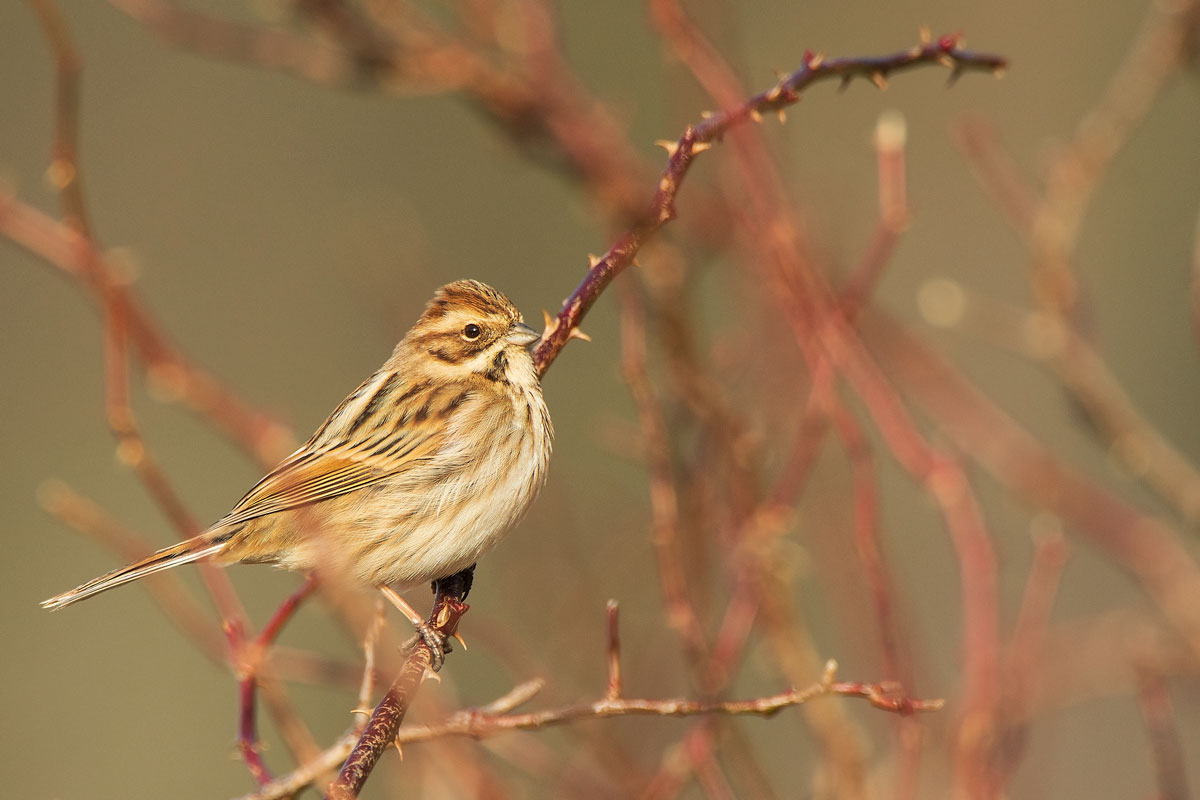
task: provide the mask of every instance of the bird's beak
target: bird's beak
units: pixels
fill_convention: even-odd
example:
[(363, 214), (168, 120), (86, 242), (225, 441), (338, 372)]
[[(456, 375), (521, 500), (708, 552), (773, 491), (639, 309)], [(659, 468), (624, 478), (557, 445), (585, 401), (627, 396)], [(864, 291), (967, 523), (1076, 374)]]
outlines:
[(540, 334), (535, 331), (523, 322), (518, 322), (513, 324), (508, 334), (504, 337), (507, 342), (525, 347), (540, 339)]

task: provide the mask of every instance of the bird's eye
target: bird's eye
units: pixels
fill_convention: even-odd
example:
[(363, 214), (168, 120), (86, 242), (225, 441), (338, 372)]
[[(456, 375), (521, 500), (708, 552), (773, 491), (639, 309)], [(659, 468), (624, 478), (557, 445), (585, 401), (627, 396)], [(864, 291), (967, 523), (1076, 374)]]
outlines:
[(482, 333), (482, 329), (477, 324), (472, 323), (466, 325), (462, 330), (461, 334), (464, 339), (471, 341), (478, 339)]

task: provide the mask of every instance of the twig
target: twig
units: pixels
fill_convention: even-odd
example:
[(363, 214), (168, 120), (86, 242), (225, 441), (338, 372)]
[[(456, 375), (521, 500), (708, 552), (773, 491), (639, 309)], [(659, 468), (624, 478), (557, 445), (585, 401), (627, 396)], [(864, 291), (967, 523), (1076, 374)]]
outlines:
[(973, 53), (958, 48), (958, 37), (948, 36), (892, 55), (876, 58), (826, 59), (822, 56), (807, 54), (804, 65), (771, 88), (750, 98), (737, 107), (718, 112), (687, 128), (676, 142), (665, 144), (669, 158), (647, 210), (633, 227), (629, 228), (590, 269), (586, 277), (564, 303), (562, 309), (548, 325), (534, 351), (534, 357), (539, 375), (543, 375), (570, 338), (576, 338), (580, 322), (612, 280), (632, 263), (645, 241), (676, 216), (675, 198), (695, 156), (707, 149), (733, 127), (796, 103), (809, 86), (819, 81), (837, 78), (845, 84), (857, 77), (883, 81), (891, 74), (926, 65), (942, 65), (951, 68), (953, 78), (966, 71), (1002, 72), (1007, 63), (999, 56)]
[(684, 655), (694, 667), (704, 660), (708, 647), (696, 609), (688, 596), (679, 538), (680, 512), (675, 473), (672, 464), (666, 428), (646, 368), (644, 306), (634, 287), (627, 285), (621, 295), (621, 369), (633, 399), (640, 426), (644, 453), (648, 468), (652, 526), (651, 538), (654, 548), (668, 626), (679, 636)]
[(820, 682), (800, 690), (794, 690), (746, 701), (704, 701), (677, 699), (661, 700), (632, 699), (602, 700), (593, 703), (482, 720), (472, 714), (441, 726), (411, 730), (404, 741), (420, 741), (435, 732), (480, 737), (496, 731), (538, 727), (589, 717), (621, 716), (633, 714), (667, 716), (691, 716), (716, 713), (732, 715), (771, 716), (786, 708), (803, 704), (816, 697), (834, 695), (864, 699), (877, 709), (903, 715), (941, 710), (945, 703), (942, 699), (922, 700), (906, 697), (899, 684), (893, 682), (869, 684), (835, 681), (836, 662), (827, 662), (827, 676)]
[(866, 252), (849, 279), (839, 292), (838, 303), (842, 316), (852, 321), (872, 294), (908, 223), (905, 146), (906, 142), (906, 123), (900, 112), (884, 112), (877, 121), (875, 137), (880, 213)]
[(358, 703), (354, 713), (367, 713), (368, 704), (373, 694), (376, 677), (376, 647), (384, 624), (386, 620), (386, 608), (382, 595), (376, 599), (375, 615), (368, 629), (363, 641), (364, 663), (358, 698)]
[(422, 741), (447, 735), (458, 735), (478, 738), (510, 730), (537, 728), (588, 718), (639, 715), (685, 717), (718, 713), (735, 716), (753, 716), (770, 717), (787, 708), (803, 704), (819, 696), (834, 695), (863, 699), (878, 709), (903, 715), (941, 710), (945, 702), (941, 700), (919, 700), (905, 696), (898, 683), (868, 684), (835, 681), (836, 663), (829, 662), (826, 678), (805, 688), (743, 701), (708, 701), (681, 699), (656, 700), (627, 698), (607, 699), (522, 714), (488, 716), (472, 711), (464, 712), (439, 725), (410, 727), (399, 739), (404, 743)]
[[(316, 586), (316, 574), (309, 574), (299, 589), (286, 598), (252, 642), (246, 641), (243, 629), (227, 622), (227, 631), (239, 681), (239, 705), (238, 748), (251, 774), (261, 787), (272, 780), (259, 751), (255, 709), (256, 689), (259, 683), (266, 653), (283, 627)], [(287, 717), (291, 730), (302, 730), (305, 745), (297, 756), (300, 761), (315, 748), (306, 729), (287, 706)]]
[(1137, 677), (1138, 689), (1137, 698), (1150, 743), (1154, 761), (1159, 800), (1187, 800), (1191, 797), (1187, 776), (1186, 759), (1163, 676), (1148, 669), (1139, 669)]
[(620, 653), (618, 605), (616, 600), (610, 599), (607, 604), (606, 609), (607, 657), (606, 661), (608, 681), (605, 696), (605, 700), (614, 700), (620, 698), (622, 693), (622, 681)]
[(896, 630), (896, 611), (892, 597), (894, 593), (887, 570), (878, 530), (879, 502), (877, 480), (871, 450), (864, 433), (853, 416), (843, 407), (839, 405), (830, 409), (830, 415), (851, 463), (854, 503), (854, 536), (855, 544), (875, 609), (875, 617), (878, 624), (884, 674), (889, 678), (910, 684), (912, 678), (908, 659), (902, 655), (900, 638)]
[(1068, 548), (1057, 522), (1044, 520), (1035, 531), (1033, 561), (1026, 584), (1019, 613), (1007, 651), (1001, 686), (1002, 697), (992, 757), (992, 788), (994, 792), (1001, 792), (1025, 753), (1028, 734), (1028, 724), (1038, 680), (1044, 641), (1061, 576), (1068, 560)]

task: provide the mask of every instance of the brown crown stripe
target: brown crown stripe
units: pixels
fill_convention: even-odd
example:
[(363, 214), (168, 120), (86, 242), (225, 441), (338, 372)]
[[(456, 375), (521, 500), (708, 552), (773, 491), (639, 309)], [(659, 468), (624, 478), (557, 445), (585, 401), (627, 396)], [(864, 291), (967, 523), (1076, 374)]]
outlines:
[(468, 310), (474, 310), (487, 314), (496, 314), (515, 321), (519, 317), (519, 313), (513, 304), (502, 294), (490, 287), (475, 281), (458, 281), (442, 287), (427, 308), (425, 316), (428, 320), (442, 317), (452, 308), (462, 308)]

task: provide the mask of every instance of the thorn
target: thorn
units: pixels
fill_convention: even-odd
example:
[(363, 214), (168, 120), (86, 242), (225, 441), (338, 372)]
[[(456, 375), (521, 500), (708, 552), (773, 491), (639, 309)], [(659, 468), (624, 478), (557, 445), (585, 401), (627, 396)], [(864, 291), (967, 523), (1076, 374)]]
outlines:
[(942, 54), (937, 57), (937, 62), (941, 65), (948, 68), (954, 68), (956, 63), (954, 59), (948, 55)]
[(706, 120), (711, 118), (716, 115), (714, 111), (709, 110), (701, 111), (700, 116), (702, 120)]
[(589, 270), (594, 268), (601, 262), (601, 258), (592, 253), (588, 253), (587, 255), (589, 267), (588, 266)]
[(423, 676), (422, 681), (433, 679), (439, 684), (443, 681), (439, 673), (434, 671), (427, 667)]
[(542, 311), (544, 319), (544, 331), (542, 335), (542, 340), (549, 338), (557, 329), (559, 325), (557, 317), (552, 317), (549, 312), (544, 309)]
[(833, 659), (828, 659), (823, 670), (822, 680), (822, 684), (829, 686), (833, 684), (836, 678), (838, 667), (837, 661)]
[(878, 71), (871, 73), (871, 80), (874, 85), (881, 90), (887, 90), (887, 80), (883, 73)]
[(654, 141), (656, 146), (661, 147), (667, 151), (669, 157), (673, 157), (676, 153), (678, 149), (678, 142), (670, 140), (661, 139)]
[(567, 339), (579, 339), (583, 341), (590, 342), (592, 341), (591, 337), (577, 327), (573, 327), (570, 331)]
[(756, 123), (761, 123), (762, 119), (761, 113), (756, 109), (752, 108), (748, 113), (751, 120)]
[(356, 707), (350, 711), (351, 714), (356, 715), (370, 716), (374, 711), (371, 709), (358, 708)]
[(810, 69), (818, 69), (824, 62), (826, 57), (824, 53), (818, 52), (807, 59), (807, 67)]
[(992, 71), (993, 76), (998, 79), (1005, 77), (1007, 71), (1006, 67), (1002, 66), (996, 66)]
[(712, 142), (695, 142), (692, 147), (692, 153), (693, 155), (704, 152), (712, 147)]
[(919, 37), (922, 44), (925, 45), (932, 43), (932, 36), (930, 28), (926, 25), (921, 25), (919, 29)]
[(404, 758), (403, 751), (398, 738), (396, 738), (393, 742), (396, 749), (401, 760)]
[(779, 108), (776, 113), (779, 121), (781, 125), (786, 123), (787, 120), (786, 109), (783, 108)]
[(840, 92), (845, 92), (851, 83), (853, 79), (853, 74), (845, 74), (841, 79), (838, 90)]
[(956, 65), (953, 69), (948, 79), (947, 86), (954, 86), (961, 77), (964, 71), (961, 65)]
[(659, 191), (664, 192), (670, 192), (674, 186), (672, 178), (668, 175), (664, 175), (660, 180), (659, 187)]
[(465, 652), (468, 648), (464, 638), (456, 631), (452, 636), (462, 647)]
[(779, 85), (775, 85), (766, 95), (766, 100), (771, 103), (778, 101), (782, 93), (782, 87)]

